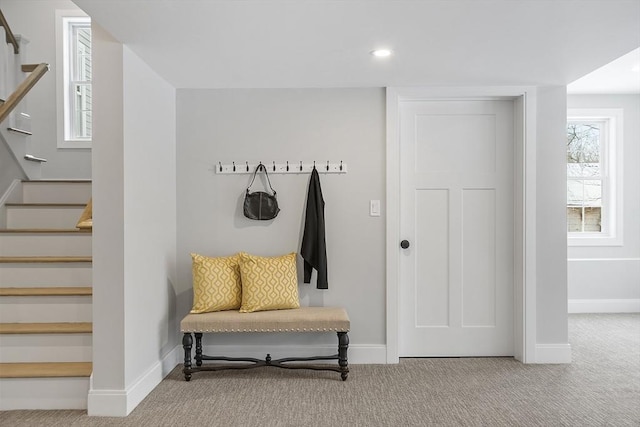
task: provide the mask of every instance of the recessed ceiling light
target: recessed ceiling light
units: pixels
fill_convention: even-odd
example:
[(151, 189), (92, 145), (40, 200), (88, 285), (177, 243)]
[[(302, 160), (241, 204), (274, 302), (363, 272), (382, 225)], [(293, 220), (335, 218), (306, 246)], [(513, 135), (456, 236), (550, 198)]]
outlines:
[(371, 51), (370, 54), (376, 57), (389, 57), (392, 53), (392, 51), (388, 49), (378, 49)]

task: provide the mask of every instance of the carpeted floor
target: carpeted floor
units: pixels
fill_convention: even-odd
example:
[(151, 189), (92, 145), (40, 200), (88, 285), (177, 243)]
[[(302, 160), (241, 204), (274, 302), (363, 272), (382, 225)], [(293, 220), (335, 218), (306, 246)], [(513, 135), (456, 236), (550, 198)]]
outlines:
[(567, 365), (524, 365), (510, 358), (403, 359), (399, 365), (351, 365), (349, 379), (343, 383), (334, 372), (292, 371), (269, 368), (246, 371), (203, 372), (195, 375), (190, 383), (184, 382), (178, 366), (127, 418), (90, 418), (81, 411), (10, 411), (0, 413), (0, 426), (230, 426), (459, 426), (640, 426), (640, 315), (636, 314), (570, 315), (569, 329), (574, 363)]

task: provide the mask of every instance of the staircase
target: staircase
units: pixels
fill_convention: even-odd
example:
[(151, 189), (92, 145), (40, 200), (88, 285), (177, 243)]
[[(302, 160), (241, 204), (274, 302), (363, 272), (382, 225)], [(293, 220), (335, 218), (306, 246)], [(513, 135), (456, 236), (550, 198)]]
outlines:
[[(25, 64), (27, 40), (19, 35), (14, 35), (0, 9), (0, 144), (5, 144), (26, 177), (30, 179), (39, 179), (42, 175), (42, 164), (46, 159), (33, 155), (39, 150), (31, 139), (31, 116), (27, 113), (28, 109), (26, 95), (49, 70), (49, 65), (45, 63), (37, 64)], [(3, 38), (7, 44), (1, 42)]]
[(91, 196), (91, 182), (84, 180), (22, 181), (14, 186), (4, 206), (3, 223), (0, 223), (0, 410), (21, 409), (86, 409), (91, 369), (92, 352), (91, 231), (81, 231), (74, 227)]

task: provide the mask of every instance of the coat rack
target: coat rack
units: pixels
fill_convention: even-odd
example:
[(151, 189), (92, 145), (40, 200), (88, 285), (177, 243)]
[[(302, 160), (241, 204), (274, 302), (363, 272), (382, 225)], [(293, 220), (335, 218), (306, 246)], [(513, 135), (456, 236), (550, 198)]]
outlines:
[(244, 174), (253, 173), (260, 163), (264, 164), (268, 172), (274, 174), (304, 174), (311, 173), (315, 164), (318, 173), (333, 174), (347, 174), (347, 164), (341, 161), (336, 163), (332, 163), (328, 161), (324, 162), (296, 162), (276, 163), (275, 161), (269, 162), (250, 163), (245, 161), (238, 163), (235, 162), (222, 164), (220, 161), (215, 166), (216, 174)]

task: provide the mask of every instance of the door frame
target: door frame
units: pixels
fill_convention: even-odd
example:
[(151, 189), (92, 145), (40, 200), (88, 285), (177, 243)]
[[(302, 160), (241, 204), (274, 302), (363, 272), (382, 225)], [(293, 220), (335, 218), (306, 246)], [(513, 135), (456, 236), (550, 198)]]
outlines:
[(536, 327), (536, 88), (527, 86), (499, 86), (495, 87), (387, 87), (386, 92), (386, 210), (387, 214), (386, 227), (386, 334), (387, 363), (399, 363), (398, 337), (399, 333), (400, 253), (399, 241), (407, 236), (400, 236), (400, 128), (399, 123), (400, 103), (408, 101), (466, 100), (513, 100), (515, 123), (515, 175), (514, 202), (515, 206), (514, 277), (514, 357), (524, 363), (535, 363)]

